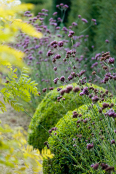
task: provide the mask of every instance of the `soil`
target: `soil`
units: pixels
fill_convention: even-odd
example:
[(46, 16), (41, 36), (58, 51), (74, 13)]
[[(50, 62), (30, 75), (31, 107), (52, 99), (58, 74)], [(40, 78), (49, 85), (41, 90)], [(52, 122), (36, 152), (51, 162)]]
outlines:
[[(26, 131), (28, 130), (28, 126), (30, 122), (31, 119), (26, 113), (22, 112), (18, 112), (13, 109), (9, 104), (6, 104), (7, 112), (5, 112), (2, 114), (0, 114), (0, 119), (2, 123), (2, 125), (7, 124), (12, 128), (19, 127), (19, 126), (23, 127)], [(28, 170), (27, 174), (32, 174), (34, 173), (30, 170), (32, 169)], [(44, 173), (42, 172), (42, 171), (38, 173), (40, 174)], [(2, 102), (1, 96), (0, 99)]]

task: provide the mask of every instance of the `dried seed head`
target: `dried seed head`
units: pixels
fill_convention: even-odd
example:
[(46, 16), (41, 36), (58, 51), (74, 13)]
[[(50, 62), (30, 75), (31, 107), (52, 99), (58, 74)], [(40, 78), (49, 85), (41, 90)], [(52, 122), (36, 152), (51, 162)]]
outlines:
[(94, 71), (93, 70), (92, 75), (95, 75), (97, 73)]
[(109, 68), (107, 66), (103, 66), (104, 71), (105, 70)]
[(114, 167), (110, 166), (112, 167), (108, 167), (104, 170), (107, 171), (109, 172), (114, 171)]
[(101, 163), (102, 170), (106, 169), (108, 166), (107, 164), (103, 163)]

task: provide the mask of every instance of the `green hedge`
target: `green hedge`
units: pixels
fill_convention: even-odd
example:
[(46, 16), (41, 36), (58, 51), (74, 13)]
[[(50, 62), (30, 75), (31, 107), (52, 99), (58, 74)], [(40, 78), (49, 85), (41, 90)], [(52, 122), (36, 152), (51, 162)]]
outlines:
[[(59, 103), (56, 98), (60, 96), (60, 92), (57, 91), (57, 88), (52, 91), (48, 93), (39, 105), (33, 117), (29, 126), (29, 134), (28, 138), (29, 144), (34, 145), (32, 146), (41, 150), (44, 146), (44, 142), (48, 140), (49, 134), (48, 130), (55, 126), (55, 125), (59, 119), (65, 115), (69, 110), (73, 110), (76, 108), (77, 108), (85, 103), (84, 99), (85, 97), (79, 95), (80, 93), (80, 91), (76, 93), (72, 91), (68, 94), (69, 93), (65, 93), (62, 97), (66, 99), (64, 100), (61, 99), (61, 100)], [(93, 87), (103, 90), (103, 89), (97, 86), (93, 85)], [(60, 88), (64, 89), (68, 86), (62, 86)], [(73, 83), (73, 88), (78, 85), (74, 84)], [(89, 86), (90, 86), (90, 84), (86, 84)], [(90, 99), (87, 101), (90, 102)]]
[[(108, 142), (107, 137), (109, 138), (110, 136), (110, 140), (116, 138), (116, 136), (114, 132), (115, 128), (114, 123), (114, 119), (112, 118), (105, 117), (104, 115), (99, 113), (98, 109), (103, 105), (99, 103), (99, 104), (93, 106), (93, 107), (85, 105), (84, 105), (80, 107), (76, 110), (78, 114), (82, 114), (82, 117), (72, 118), (73, 111), (69, 111), (63, 118), (62, 117), (56, 125), (57, 130), (52, 132), (52, 136), (48, 139), (48, 143), (51, 151), (55, 155), (53, 159), (45, 159), (43, 163), (43, 173), (46, 174), (61, 174), (65, 173), (70, 174), (75, 174), (79, 173), (80, 174), (84, 173), (89, 174), (92, 169), (90, 164), (94, 164), (98, 162), (105, 162), (110, 165), (113, 165), (112, 160), (111, 160), (113, 156), (113, 149), (110, 153), (111, 144)], [(92, 143), (93, 141), (94, 146), (93, 150), (89, 150), (85, 147), (87, 147), (87, 143)], [(83, 119), (87, 119), (88, 117), (88, 122), (86, 123), (85, 124), (82, 120), (81, 122), (77, 124), (77, 121)], [(99, 133), (102, 129), (103, 134), (99, 135)], [(110, 135), (106, 134), (108, 130), (110, 132), (111, 131)], [(106, 111), (106, 109), (104, 109), (104, 114)], [(83, 136), (80, 139), (79, 136)], [(94, 136), (91, 134), (94, 133)], [(76, 144), (75, 148), (74, 144)], [(115, 165), (115, 161), (114, 159), (114, 163)], [(79, 125), (79, 127), (76, 126)], [(88, 127), (91, 126), (91, 128)], [(75, 137), (75, 142), (74, 140)], [(101, 173), (103, 172), (102, 170)]]

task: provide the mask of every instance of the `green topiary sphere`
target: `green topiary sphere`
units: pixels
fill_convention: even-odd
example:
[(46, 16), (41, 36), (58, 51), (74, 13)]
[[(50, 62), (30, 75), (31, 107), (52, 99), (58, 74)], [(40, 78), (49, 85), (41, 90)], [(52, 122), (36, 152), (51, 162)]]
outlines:
[[(48, 144), (51, 151), (55, 156), (51, 159), (45, 159), (43, 163), (43, 170), (44, 174), (60, 174), (65, 173), (69, 174), (73, 173), (74, 174), (91, 173), (92, 169), (91, 165), (94, 164), (101, 162), (105, 162), (110, 165), (114, 162), (115, 165), (115, 158), (113, 162), (113, 158), (113, 155), (114, 151), (110, 152), (110, 150), (108, 154), (107, 150), (111, 148), (111, 144), (108, 142), (108, 138), (110, 142), (111, 140), (116, 138), (116, 134), (114, 132), (115, 128), (114, 119), (112, 118), (107, 117), (103, 114), (98, 112), (98, 110), (102, 107), (102, 103), (99, 103), (92, 105), (88, 103), (88, 105), (84, 105), (75, 110), (78, 114), (78, 115), (77, 118), (73, 118), (74, 111), (70, 111), (62, 118), (59, 121), (56, 125), (57, 130), (52, 132), (52, 133), (48, 140)], [(93, 144), (95, 145), (92, 149), (88, 150), (87, 145), (88, 143)], [(106, 113), (107, 109), (103, 109), (103, 113)], [(111, 102), (110, 98), (107, 103), (111, 104)], [(79, 113), (83, 115), (79, 118)], [(107, 131), (109, 131), (109, 134), (107, 134)], [(111, 156), (112, 157), (112, 161), (111, 162)], [(101, 173), (103, 172), (102, 170)]]
[[(53, 127), (54, 127), (58, 120), (66, 114), (68, 110), (73, 110), (76, 108), (77, 108), (85, 103), (85, 96), (81, 96), (79, 95), (81, 91), (75, 92), (73, 91), (75, 87), (77, 87), (76, 83), (71, 85), (68, 85), (68, 87), (73, 86), (73, 90), (68, 93), (64, 93), (63, 97), (61, 97), (65, 99), (63, 100), (62, 98), (59, 103), (57, 100), (57, 98), (61, 96), (61, 91), (57, 91), (57, 89), (55, 89), (47, 94), (46, 95), (45, 97), (39, 105), (31, 121), (29, 128), (29, 134), (28, 138), (29, 144), (34, 145), (32, 146), (41, 150), (44, 146), (44, 142), (48, 139), (49, 135), (49, 133), (48, 131)], [(67, 86), (61, 86), (62, 90), (65, 89), (67, 89)], [(103, 90), (102, 88), (98, 87), (95, 85), (92, 86), (95, 87), (95, 88)], [(88, 102), (92, 101), (88, 98), (87, 102)], [(90, 86), (90, 84), (86, 84), (86, 86)]]

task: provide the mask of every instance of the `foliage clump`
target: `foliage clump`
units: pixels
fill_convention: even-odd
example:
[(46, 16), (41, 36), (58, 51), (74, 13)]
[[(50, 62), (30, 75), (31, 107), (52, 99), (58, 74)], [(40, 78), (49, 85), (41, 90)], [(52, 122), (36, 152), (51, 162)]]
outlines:
[[(18, 77), (16, 73), (17, 71), (17, 69), (15, 69), (13, 70), (11, 66), (8, 75), (8, 77), (6, 77), (6, 81), (7, 82), (3, 83), (4, 87), (1, 91), (1, 92), (3, 96), (4, 101), (10, 104), (15, 110), (20, 111), (20, 110), (24, 111), (24, 108), (22, 104), (18, 102), (20, 101), (18, 100), (22, 100), (26, 102), (29, 102), (31, 98), (31, 94), (32, 94), (36, 96), (38, 95), (37, 87), (37, 83), (34, 82), (36, 81), (32, 81), (27, 74), (28, 73), (28, 69), (27, 68), (23, 68), (20, 76)], [(2, 102), (1, 109), (2, 111), (6, 110), (5, 106)]]
[[(24, 32), (34, 37), (40, 38), (43, 35), (39, 32), (37, 32), (35, 28), (20, 19), (17, 19), (17, 15), (21, 15), (24, 11), (33, 7), (32, 5), (28, 4), (27, 5), (23, 4), (18, 6), (11, 6), (5, 4), (6, 2), (9, 3), (15, 1), (13, 0), (7, 1), (1, 4), (0, 11), (0, 24), (1, 22), (0, 31), (0, 64), (1, 74), (7, 74), (6, 82), (4, 82), (4, 79), (0, 78), (0, 82), (4, 85), (0, 92), (1, 92), (3, 98), (6, 103), (10, 103), (13, 108), (19, 111), (23, 109), (22, 105), (18, 102), (20, 98), (26, 101), (30, 101), (30, 93), (37, 96), (37, 90), (35, 82), (31, 80), (27, 74), (27, 68), (24, 68), (25, 64), (23, 63), (22, 58), (24, 57), (24, 53), (18, 50), (13, 48), (8, 45), (9, 42), (13, 42), (15, 37), (19, 31), (19, 29)], [(24, 173), (28, 173), (28, 169), (30, 166), (32, 173), (36, 173), (40, 171), (43, 165), (39, 162), (44, 158), (40, 154), (39, 150), (35, 150), (32, 146), (28, 145), (26, 138), (27, 133), (21, 128), (11, 129), (8, 125), (0, 126), (0, 170), (6, 174), (15, 173), (23, 174)], [(0, 113), (7, 111), (4, 103), (0, 100), (0, 109), (1, 109)], [(16, 66), (21, 69), (23, 68), (22, 72), (19, 78), (18, 78), (16, 73), (17, 69), (12, 66)], [(43, 150), (43, 156), (48, 157), (46, 156), (52, 157), (50, 150)]]
[[(53, 159), (44, 160), (43, 165), (43, 170), (45, 174), (51, 174), (56, 173), (60, 174), (65, 173), (69, 174), (74, 173), (74, 174), (81, 173), (96, 173), (96, 169), (98, 173), (105, 173), (106, 168), (110, 166), (114, 169), (115, 167), (115, 159), (114, 155), (115, 151), (115, 141), (116, 137), (115, 130), (116, 126), (115, 125), (114, 118), (107, 115), (108, 111), (108, 107), (103, 109), (102, 113), (98, 111), (103, 107), (107, 105), (103, 103), (98, 103), (93, 105), (90, 104), (84, 105), (73, 111), (74, 112), (70, 111), (62, 118), (59, 121), (55, 126), (57, 129), (51, 133), (51, 135), (48, 140), (48, 145), (50, 149), (54, 154)], [(115, 98), (113, 101), (109, 99), (105, 101), (110, 106), (111, 103), (116, 101)], [(102, 168), (102, 164), (107, 164), (107, 167), (105, 168)], [(77, 113), (77, 117), (73, 117), (74, 113)], [(116, 109), (115, 105), (112, 109)], [(97, 168), (94, 167), (97, 166)]]
[(32, 149), (34, 148), (28, 144), (26, 139), (27, 133), (22, 127), (18, 127), (14, 129), (13, 129), (7, 125), (1, 126), (0, 124), (0, 149), (1, 153), (0, 164), (0, 168), (2, 172), (3, 170), (5, 174), (9, 174), (9, 171), (11, 174), (15, 173), (15, 172), (20, 174), (27, 173), (30, 171), (31, 171), (34, 173), (40, 172), (42, 168), (42, 164), (43, 156), (46, 160), (48, 157), (50, 158), (54, 157), (53, 156), (48, 149), (44, 149), (42, 152), (42, 154), (41, 155), (39, 150)]
[[(85, 97), (81, 96), (80, 91), (80, 87), (76, 85), (76, 83), (74, 83), (74, 84), (62, 86), (53, 90), (54, 91), (49, 92), (38, 106), (34, 115), (31, 121), (29, 128), (29, 136), (28, 138), (29, 144), (34, 145), (32, 146), (41, 150), (44, 146), (44, 142), (48, 139), (50, 129), (56, 124), (58, 120), (65, 115), (67, 111), (72, 110), (73, 110), (84, 104), (85, 102)], [(99, 90), (105, 90), (95, 85), (92, 86), (96, 88)], [(63, 92), (70, 88), (71, 88), (71, 91), (67, 92)], [(91, 102), (91, 99), (88, 98), (88, 100), (86, 102)], [(86, 84), (87, 86), (91, 86), (90, 84)], [(75, 90), (77, 86), (77, 91), (75, 91)], [(57, 90), (62, 89), (59, 91)]]

